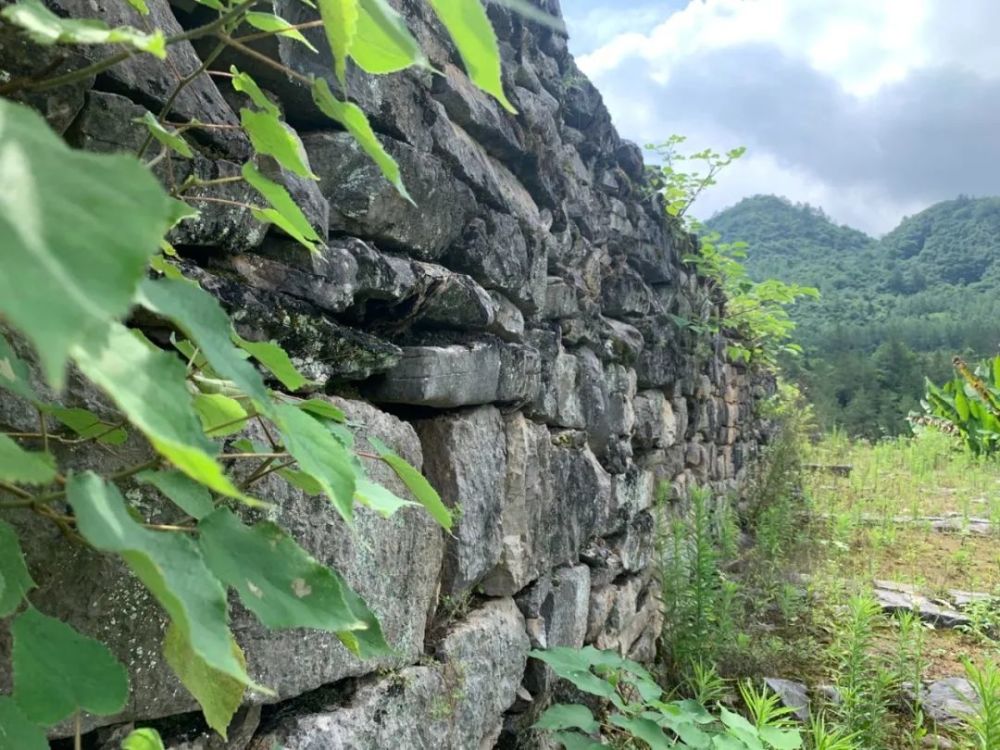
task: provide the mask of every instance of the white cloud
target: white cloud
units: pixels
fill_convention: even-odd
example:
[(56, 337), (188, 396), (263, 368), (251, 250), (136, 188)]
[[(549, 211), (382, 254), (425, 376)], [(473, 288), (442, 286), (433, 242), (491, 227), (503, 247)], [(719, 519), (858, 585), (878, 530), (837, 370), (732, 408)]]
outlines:
[(820, 206), (834, 219), (877, 234), (892, 228), (902, 216), (961, 193), (976, 195), (1000, 194), (1000, 65), (1000, 47), (993, 38), (1000, 23), (1000, 0), (694, 0), (656, 25), (628, 24), (577, 60), (582, 70), (595, 81), (622, 135), (641, 143), (662, 139), (673, 132), (688, 134), (692, 149), (708, 146), (721, 150), (745, 144), (750, 154), (707, 195), (697, 213), (708, 214), (749, 194), (773, 193)]

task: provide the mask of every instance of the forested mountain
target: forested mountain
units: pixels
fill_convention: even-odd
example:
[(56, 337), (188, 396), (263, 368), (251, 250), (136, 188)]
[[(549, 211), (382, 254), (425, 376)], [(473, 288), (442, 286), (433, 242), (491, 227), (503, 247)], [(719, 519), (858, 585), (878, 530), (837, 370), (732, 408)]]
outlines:
[(924, 374), (938, 381), (949, 377), (951, 356), (981, 357), (997, 352), (1000, 336), (1000, 198), (960, 198), (935, 205), (905, 220), (879, 241), (851, 228), (834, 224), (820, 209), (773, 196), (755, 196), (719, 213), (706, 224), (726, 241), (742, 240), (748, 243), (746, 264), (753, 279), (773, 278), (819, 287), (821, 299), (800, 303), (791, 312), (798, 325), (796, 337), (806, 352), (785, 367), (807, 389), (825, 429), (837, 424), (853, 433), (874, 437), (906, 431), (906, 413), (919, 408)]

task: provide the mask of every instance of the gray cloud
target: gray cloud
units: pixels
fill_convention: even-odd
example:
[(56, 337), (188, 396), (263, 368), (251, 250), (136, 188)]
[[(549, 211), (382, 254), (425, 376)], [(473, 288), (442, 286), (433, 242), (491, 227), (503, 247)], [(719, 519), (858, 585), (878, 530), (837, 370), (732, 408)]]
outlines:
[[(666, 84), (655, 83), (649, 61), (631, 56), (595, 79), (622, 134), (639, 142), (661, 139), (674, 132), (688, 134), (695, 148), (708, 145), (721, 149), (743, 144), (757, 161), (753, 168), (734, 171), (723, 179), (727, 200), (756, 193), (801, 189), (806, 195), (787, 194), (790, 199), (820, 201), (833, 217), (873, 232), (883, 232), (895, 225), (903, 213), (961, 193), (975, 195), (1000, 194), (1000, 80), (986, 62), (1000, 56), (983, 28), (988, 17), (1000, 16), (1000, 3), (981, 6), (973, 22), (956, 20), (957, 8), (949, 4), (953, 17), (935, 26), (938, 13), (930, 16), (936, 65), (912, 70), (900, 81), (887, 84), (863, 99), (846, 92), (835, 79), (768, 44), (743, 44), (689, 55), (673, 65)], [(705, 204), (713, 209), (721, 207), (712, 199)], [(763, 179), (769, 184), (750, 184)]]

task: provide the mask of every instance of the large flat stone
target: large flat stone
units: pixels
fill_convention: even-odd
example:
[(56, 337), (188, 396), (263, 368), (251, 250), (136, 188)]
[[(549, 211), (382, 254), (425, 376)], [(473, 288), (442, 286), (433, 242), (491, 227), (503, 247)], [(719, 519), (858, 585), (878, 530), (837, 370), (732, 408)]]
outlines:
[(506, 454), (503, 422), (499, 411), (490, 405), (417, 422), (416, 427), (424, 448), (426, 476), (438, 491), (445, 503), (454, 509), (457, 520), (447, 543), (442, 584), (443, 594), (454, 597), (468, 590), (494, 568), (501, 557), (502, 537), (500, 521), (504, 498), (506, 472)]
[(457, 625), (441, 642), (436, 652), (439, 662), (408, 668), (388, 676), (365, 681), (345, 705), (330, 707), (320, 713), (306, 712), (282, 718), (259, 734), (251, 745), (251, 750), (270, 750), (277, 745), (287, 750), (384, 750), (389, 747), (410, 750), (490, 750), (500, 732), (503, 712), (513, 703), (525, 666), (529, 645), (522, 616), (511, 599), (492, 600)]

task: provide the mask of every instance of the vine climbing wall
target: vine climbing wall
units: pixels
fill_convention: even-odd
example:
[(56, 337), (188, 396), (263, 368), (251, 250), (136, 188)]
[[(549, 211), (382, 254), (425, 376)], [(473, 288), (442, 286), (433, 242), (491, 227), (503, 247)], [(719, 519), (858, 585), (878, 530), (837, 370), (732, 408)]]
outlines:
[[(271, 165), (269, 175), (287, 186), (327, 245), (316, 255), (257, 220), (243, 207), (250, 188), (235, 182), (205, 189), (201, 216), (172, 235), (187, 274), (220, 299), (245, 339), (279, 341), (313, 385), (343, 409), (362, 435), (375, 435), (424, 472), (459, 518), (448, 536), (418, 507), (385, 520), (359, 507), (357, 529), (349, 530), (327, 504), (271, 476), (256, 494), (315, 557), (338, 568), (377, 614), (394, 653), (376, 660), (358, 661), (329, 633), (263, 630), (234, 600), (233, 628), (255, 679), (276, 694), (252, 694), (223, 741), (202, 731), (195, 705), (158, 654), (166, 624), (156, 604), (119, 564), (72, 543), (55, 528), (23, 525), (13, 512), (38, 588), (35, 605), (106, 643), (129, 667), (133, 695), (121, 716), (87, 721), (92, 748), (116, 748), (130, 723), (157, 720), (169, 747), (273, 750), (512, 747), (531, 741), (526, 731), (554, 688), (550, 672), (527, 656), (532, 647), (591, 644), (649, 661), (660, 628), (654, 546), (658, 522), (682, 508), (689, 487), (710, 484), (719, 500), (738, 491), (766, 431), (755, 410), (771, 384), (724, 360), (724, 341), (684, 321), (707, 321), (724, 301), (680, 259), (697, 248), (664, 214), (645, 182), (641, 151), (618, 136), (598, 92), (575, 65), (563, 34), (490, 6), (504, 61), (504, 87), (519, 114), (510, 115), (468, 81), (446, 36), (421, 3), (400, 3), (438, 74), (414, 70), (378, 79), (349, 73), (346, 93), (363, 107), (389, 153), (398, 161), (414, 203), (402, 199), (348, 135), (317, 116), (307, 87), (249, 57), (223, 54), (210, 67), (250, 71), (297, 130), (318, 184)], [(178, 76), (197, 69), (208, 50), (186, 43), (172, 46), (167, 67), (137, 56), (90, 80), (32, 95), (29, 100), (72, 146), (90, 151), (137, 151), (147, 135), (137, 118), (161, 108)], [(235, 175), (250, 150), (240, 130), (220, 128), (201, 132), (182, 174), (158, 167), (164, 182)], [(202, 74), (173, 103), (180, 118), (234, 124), (241, 96)], [(58, 13), (138, 25), (142, 23), (125, 0), (51, 0)], [(275, 37), (267, 53), (294, 70), (333, 79), (331, 59), (306, 53), (294, 40)], [(15, 74), (22, 66), (69, 65), (48, 48), (29, 49), (0, 33), (0, 66)], [(149, 449), (133, 440), (115, 452), (92, 446), (67, 456), (74, 465), (110, 468)], [(147, 0), (156, 25), (169, 32), (197, 23), (198, 5)], [(33, 429), (35, 413), (0, 395), (0, 428)], [(74, 377), (66, 400), (107, 415), (108, 403)], [(300, 0), (274, 0), (275, 11), (295, 24), (314, 17)], [(390, 471), (374, 469), (371, 476), (405, 497), (406, 490)], [(165, 334), (152, 316), (131, 321), (155, 340)], [(0, 665), (9, 663), (9, 636), (0, 622)], [(0, 673), (0, 693), (10, 690), (10, 674)]]

